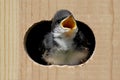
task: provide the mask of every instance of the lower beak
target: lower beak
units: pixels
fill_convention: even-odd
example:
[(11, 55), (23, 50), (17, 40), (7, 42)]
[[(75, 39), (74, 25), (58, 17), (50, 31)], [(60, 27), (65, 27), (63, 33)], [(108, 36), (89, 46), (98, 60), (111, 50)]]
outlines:
[(63, 28), (74, 29), (76, 29), (76, 22), (72, 15), (70, 16), (69, 16), (63, 20), (62, 20), (61, 24)]

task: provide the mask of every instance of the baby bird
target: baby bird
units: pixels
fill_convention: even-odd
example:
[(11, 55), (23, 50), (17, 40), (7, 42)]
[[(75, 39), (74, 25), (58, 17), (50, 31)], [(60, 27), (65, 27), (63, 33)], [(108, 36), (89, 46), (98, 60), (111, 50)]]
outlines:
[(71, 12), (67, 10), (61, 10), (59, 11), (55, 14), (55, 15), (52, 20), (51, 27), (51, 31), (46, 35), (45, 36), (43, 42), (44, 48), (45, 46), (45, 51), (43, 55), (42, 54), (42, 58), (49, 64), (60, 65), (75, 65), (79, 64), (83, 62), (87, 59), (89, 53), (89, 49), (88, 45), (92, 44), (90, 43), (89, 42), (86, 36), (80, 31), (78, 27), (82, 26), (81, 25), (79, 26), (76, 21)]

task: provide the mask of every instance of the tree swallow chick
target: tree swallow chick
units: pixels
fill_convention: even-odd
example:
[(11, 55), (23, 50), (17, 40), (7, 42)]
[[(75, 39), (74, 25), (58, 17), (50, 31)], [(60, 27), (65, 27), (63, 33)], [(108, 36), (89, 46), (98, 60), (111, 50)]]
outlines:
[(50, 32), (46, 35), (45, 36), (43, 42), (44, 48), (45, 46), (45, 51), (43, 55), (42, 54), (42, 58), (49, 64), (60, 65), (76, 65), (82, 63), (87, 59), (89, 52), (89, 48), (87, 47), (89, 44), (88, 40), (87, 39), (83, 33), (79, 30), (77, 23), (71, 12), (67, 10), (62, 10), (58, 11), (55, 15), (52, 20), (51, 27), (51, 32)]

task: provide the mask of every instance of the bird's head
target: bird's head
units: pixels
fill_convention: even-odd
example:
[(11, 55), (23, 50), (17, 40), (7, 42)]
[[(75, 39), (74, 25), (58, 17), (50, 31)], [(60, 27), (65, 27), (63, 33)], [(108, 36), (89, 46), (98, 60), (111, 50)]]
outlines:
[(52, 20), (52, 30), (54, 34), (54, 37), (63, 37), (61, 36), (66, 37), (73, 37), (76, 33), (78, 29), (77, 30), (77, 25), (75, 20), (71, 12), (67, 10), (62, 10), (58, 11), (55, 15)]

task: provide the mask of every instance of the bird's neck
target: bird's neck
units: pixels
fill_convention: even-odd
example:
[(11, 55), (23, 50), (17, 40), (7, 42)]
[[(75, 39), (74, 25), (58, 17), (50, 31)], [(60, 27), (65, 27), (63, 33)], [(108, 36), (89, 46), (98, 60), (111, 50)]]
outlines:
[(61, 50), (67, 50), (71, 49), (73, 42), (73, 40), (71, 39), (64, 39), (60, 38), (62, 39), (58, 38), (54, 38), (54, 40), (59, 46)]
[(61, 50), (66, 50), (64, 51), (72, 49), (73, 47), (73, 42), (74, 44), (73, 39), (75, 35), (75, 34), (70, 35), (72, 36), (65, 36), (64, 34), (57, 37), (54, 37), (54, 41), (58, 44)]
[[(54, 40), (58, 45), (59, 45), (61, 49), (65, 50), (69, 50), (69, 49), (73, 48), (73, 42), (74, 44), (73, 40), (76, 35), (76, 34), (78, 30), (77, 28), (75, 29), (63, 32), (60, 32), (58, 31), (57, 33), (55, 29), (52, 33), (54, 38)], [(59, 28), (61, 27), (56, 27)], [(64, 31), (64, 30), (63, 29), (63, 31)], [(57, 29), (57, 30), (58, 30), (58, 29)], [(60, 29), (61, 30), (60, 28), (59, 31)]]

